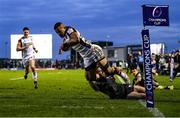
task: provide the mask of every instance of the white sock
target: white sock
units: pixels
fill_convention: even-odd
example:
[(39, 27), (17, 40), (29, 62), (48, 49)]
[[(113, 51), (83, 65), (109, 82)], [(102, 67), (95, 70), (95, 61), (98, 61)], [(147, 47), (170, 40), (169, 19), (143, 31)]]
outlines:
[(37, 72), (33, 72), (32, 75), (32, 79), (35, 81), (37, 81)]
[(122, 79), (124, 79), (125, 82), (129, 84), (130, 84), (129, 78), (127, 74), (123, 72), (122, 71), (120, 75)]

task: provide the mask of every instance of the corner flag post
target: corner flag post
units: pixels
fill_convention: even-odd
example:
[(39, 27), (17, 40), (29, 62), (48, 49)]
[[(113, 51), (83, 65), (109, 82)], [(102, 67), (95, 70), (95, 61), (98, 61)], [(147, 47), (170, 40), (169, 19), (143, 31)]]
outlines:
[(144, 66), (144, 70), (145, 82), (146, 98), (146, 106), (149, 108), (153, 108), (154, 106), (154, 102), (153, 87), (152, 71), (151, 64), (151, 56), (150, 43), (149, 30), (147, 29), (143, 29), (141, 33), (143, 42), (143, 50)]
[(151, 63), (151, 58), (150, 41), (149, 30), (147, 29), (145, 29), (145, 26), (169, 26), (169, 9), (168, 11), (169, 6), (167, 5), (142, 5), (143, 11), (143, 23), (144, 29), (143, 29), (141, 33), (143, 42), (143, 48), (144, 66), (144, 72), (145, 80), (146, 98), (146, 104), (147, 108), (154, 108), (154, 103), (153, 86), (152, 72)]

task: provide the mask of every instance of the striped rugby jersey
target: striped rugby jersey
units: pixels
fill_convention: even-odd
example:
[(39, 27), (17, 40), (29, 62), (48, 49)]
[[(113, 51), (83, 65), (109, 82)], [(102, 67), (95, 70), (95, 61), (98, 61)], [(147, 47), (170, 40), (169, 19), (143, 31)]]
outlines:
[(84, 61), (84, 64), (85, 68), (89, 66), (94, 62), (96, 62), (100, 60), (101, 56), (100, 54), (103, 54), (96, 51), (103, 51), (102, 50), (99, 46), (98, 48), (99, 48), (101, 49), (97, 50), (97, 48), (94, 50), (93, 47), (94, 47), (93, 44), (92, 45), (89, 41), (85, 40), (85, 38), (81, 36), (80, 32), (73, 28), (68, 26), (69, 27), (66, 27), (65, 35), (64, 38), (63, 43), (65, 43), (69, 41), (70, 40), (70, 36), (72, 32), (76, 32), (78, 36), (79, 43), (73, 46), (72, 45), (72, 49), (73, 49), (80, 54)]
[(21, 41), (22, 45), (23, 48), (25, 46), (28, 45), (30, 46), (26, 49), (22, 51), (22, 57), (25, 58), (31, 56), (35, 55), (34, 54), (33, 43), (32, 37), (30, 35), (29, 37), (25, 38), (27, 37), (22, 37)]

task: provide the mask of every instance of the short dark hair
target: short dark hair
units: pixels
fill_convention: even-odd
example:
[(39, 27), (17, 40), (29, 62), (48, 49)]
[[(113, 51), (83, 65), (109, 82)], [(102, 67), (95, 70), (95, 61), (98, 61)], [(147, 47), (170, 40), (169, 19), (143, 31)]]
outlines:
[(54, 25), (54, 30), (59, 26), (64, 23), (58, 22)]
[(132, 65), (131, 63), (130, 70), (132, 70), (137, 69), (137, 65), (133, 63)]
[(23, 30), (24, 31), (25, 30), (29, 30), (29, 28), (28, 27), (24, 27)]

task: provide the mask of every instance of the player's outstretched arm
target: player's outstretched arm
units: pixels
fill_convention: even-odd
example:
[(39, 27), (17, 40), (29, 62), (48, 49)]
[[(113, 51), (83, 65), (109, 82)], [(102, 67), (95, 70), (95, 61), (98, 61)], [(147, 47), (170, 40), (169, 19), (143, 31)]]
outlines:
[(33, 48), (36, 53), (38, 53), (38, 51), (34, 45), (34, 43), (32, 44), (33, 46)]

